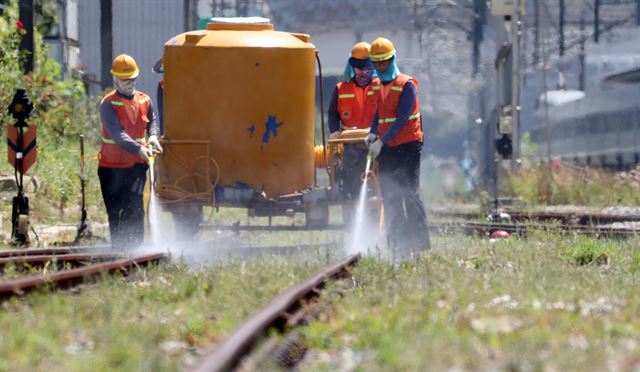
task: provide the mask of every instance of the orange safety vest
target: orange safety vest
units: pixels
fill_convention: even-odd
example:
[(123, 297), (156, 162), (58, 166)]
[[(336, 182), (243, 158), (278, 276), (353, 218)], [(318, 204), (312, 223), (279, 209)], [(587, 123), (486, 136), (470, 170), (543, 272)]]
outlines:
[[(400, 74), (391, 82), (382, 86), (378, 108), (378, 135), (382, 138), (396, 120), (397, 114), (397, 110), (401, 94), (407, 82), (412, 82), (416, 88), (416, 93), (418, 89), (418, 84), (416, 80), (410, 76), (404, 74)], [(420, 115), (419, 110), (419, 102), (417, 94), (413, 108), (406, 124), (394, 137), (390, 142), (384, 145), (391, 147), (415, 141), (423, 141), (423, 135)]]
[(348, 82), (342, 82), (338, 83), (338, 110), (341, 120), (343, 129), (366, 129), (370, 127), (377, 108), (378, 99), (381, 88), (380, 80), (375, 76), (369, 85), (363, 88), (360, 87), (352, 80)]
[[(120, 123), (121, 128), (134, 140), (144, 146), (146, 146), (146, 141), (145, 136), (149, 120), (148, 116), (151, 100), (146, 94), (136, 91), (132, 99), (128, 99), (120, 97), (115, 90), (106, 95), (102, 100), (101, 104), (108, 102), (114, 107)], [(146, 163), (138, 154), (131, 154), (123, 149), (115, 143), (106, 130), (103, 124), (102, 131), (102, 143), (99, 158), (99, 166), (107, 168), (129, 168), (138, 163)]]

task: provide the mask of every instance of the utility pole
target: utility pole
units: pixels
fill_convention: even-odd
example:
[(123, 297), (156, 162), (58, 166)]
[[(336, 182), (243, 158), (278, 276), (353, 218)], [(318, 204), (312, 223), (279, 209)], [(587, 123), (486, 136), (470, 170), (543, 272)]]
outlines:
[(112, 84), (112, 80), (110, 71), (113, 57), (113, 46), (112, 23), (112, 0), (100, 0), (100, 24), (101, 58), (101, 83), (102, 89), (108, 89)]
[(512, 54), (512, 89), (511, 93), (512, 125), (513, 130), (512, 134), (513, 148), (513, 154), (511, 158), (511, 169), (514, 171), (519, 169), (520, 161), (520, 114), (521, 110), (520, 101), (520, 61), (522, 33), (522, 0), (513, 0), (514, 8), (511, 20)]
[[(473, 24), (473, 28), (471, 33), (472, 49), (472, 74), (471, 78), (475, 80), (479, 72), (480, 58), (480, 45), (483, 39), (484, 7), (483, 0), (474, 0), (473, 11), (474, 15)], [(471, 97), (472, 102), (469, 106), (471, 119), (469, 124), (470, 128), (467, 140), (468, 138), (469, 144), (474, 136), (472, 135), (473, 123), (477, 116), (477, 108), (478, 101), (477, 97)], [(477, 96), (477, 94), (472, 94), (472, 96)]]
[(22, 62), (22, 68), (25, 75), (33, 71), (34, 67), (35, 48), (34, 39), (34, 12), (35, 4), (34, 0), (20, 0), (19, 7), (19, 19), (22, 24), (22, 28), (24, 31), (20, 43), (20, 51), (25, 51), (26, 53), (25, 59)]
[(192, 30), (197, 22), (195, 19), (196, 8), (194, 5), (193, 0), (184, 0), (184, 28), (185, 32)]
[(579, 60), (580, 64), (579, 85), (579, 90), (585, 91), (585, 76), (586, 72), (585, 59), (586, 55), (585, 54), (585, 16), (584, 9), (581, 13), (580, 24), (580, 47)]
[(600, 0), (595, 0), (594, 9), (594, 40), (597, 44), (599, 41), (600, 28), (599, 25), (599, 16)]
[(636, 0), (636, 24), (640, 26), (640, 0)]
[(565, 48), (565, 37), (564, 33), (565, 15), (565, 0), (559, 0), (559, 52), (561, 57), (564, 56)]
[(534, 65), (538, 63), (540, 56), (540, 12), (538, 0), (533, 0), (534, 14), (534, 44), (533, 61)]
[[(470, 93), (468, 107), (468, 122), (467, 147), (464, 156), (466, 158), (472, 156), (466, 152), (473, 152), (479, 142), (479, 132), (476, 125), (478, 119), (485, 120), (484, 95), (484, 87), (482, 86)], [(486, 2), (483, 0), (474, 0), (473, 5), (473, 27), (471, 35), (472, 47), (472, 73), (471, 78), (475, 81), (479, 76), (481, 51), (480, 46), (484, 37), (484, 25), (486, 21)]]

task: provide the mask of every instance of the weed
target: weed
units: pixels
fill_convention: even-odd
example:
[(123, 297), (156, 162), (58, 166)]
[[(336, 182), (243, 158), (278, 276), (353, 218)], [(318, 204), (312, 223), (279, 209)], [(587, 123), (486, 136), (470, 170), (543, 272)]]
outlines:
[[(590, 370), (611, 368), (623, 356), (639, 352), (636, 341), (640, 335), (640, 323), (635, 316), (640, 309), (640, 297), (636, 286), (640, 273), (632, 270), (637, 264), (637, 240), (621, 241), (593, 240), (583, 237), (538, 234), (530, 239), (491, 243), (486, 240), (458, 237), (433, 239), (434, 248), (411, 264), (396, 267), (374, 258), (365, 259), (352, 271), (357, 287), (340, 297), (326, 295), (335, 308), (329, 316), (311, 323), (306, 333), (311, 355), (344, 356), (360, 371), (471, 369), (475, 370), (526, 369)], [(310, 358), (300, 370), (327, 370), (340, 367), (326, 358)], [(597, 266), (594, 261), (603, 253), (610, 258), (609, 265)], [(588, 267), (578, 266), (576, 262), (592, 262)]]
[(324, 266), (325, 254), (307, 254), (299, 262), (287, 257), (264, 257), (244, 261), (233, 260), (212, 268), (195, 269), (173, 264), (146, 269), (129, 278), (106, 276), (94, 285), (80, 287), (79, 291), (50, 294), (44, 291), (4, 303), (0, 312), (0, 368), (4, 370), (87, 370), (107, 370), (126, 371), (146, 369), (142, 366), (153, 366), (153, 371), (176, 370), (184, 366), (185, 360), (194, 360), (197, 350), (220, 340), (248, 315), (263, 305), (283, 289), (304, 279)]

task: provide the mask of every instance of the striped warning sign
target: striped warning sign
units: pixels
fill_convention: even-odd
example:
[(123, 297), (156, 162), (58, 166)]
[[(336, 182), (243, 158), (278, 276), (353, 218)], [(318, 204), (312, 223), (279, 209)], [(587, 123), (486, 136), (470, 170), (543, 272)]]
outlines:
[(37, 157), (36, 138), (37, 133), (35, 125), (27, 128), (23, 127), (22, 141), (19, 141), (19, 134), (20, 128), (12, 126), (7, 126), (8, 148), (8, 162), (21, 173), (25, 174), (36, 161)]

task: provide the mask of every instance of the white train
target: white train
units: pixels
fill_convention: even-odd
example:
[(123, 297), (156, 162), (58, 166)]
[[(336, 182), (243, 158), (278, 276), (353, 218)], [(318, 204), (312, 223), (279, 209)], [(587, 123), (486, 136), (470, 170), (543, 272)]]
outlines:
[(552, 158), (575, 162), (582, 165), (609, 167), (621, 169), (633, 167), (640, 162), (640, 67), (631, 70), (609, 76), (603, 80), (599, 91), (576, 101), (549, 108), (547, 119), (542, 105), (538, 111), (540, 124), (530, 131), (531, 141), (537, 145), (536, 156), (544, 158), (550, 153)]

